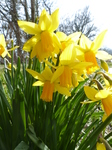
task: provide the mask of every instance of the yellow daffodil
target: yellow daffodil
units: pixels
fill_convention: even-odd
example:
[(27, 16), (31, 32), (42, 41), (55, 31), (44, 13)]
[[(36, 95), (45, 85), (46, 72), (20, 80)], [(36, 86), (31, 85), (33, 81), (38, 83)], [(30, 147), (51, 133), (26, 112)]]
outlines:
[(55, 10), (51, 15), (48, 14), (45, 9), (44, 9), (41, 14), (39, 19), (39, 23), (37, 24), (32, 22), (22, 21), (18, 21), (18, 24), (21, 29), (25, 32), (29, 34), (34, 35), (32, 38), (27, 41), (24, 45), (23, 50), (27, 51), (31, 51), (32, 48), (31, 57), (32, 58), (36, 56), (41, 60), (45, 59), (43, 58), (47, 58), (55, 51), (57, 54), (59, 51), (59, 49), (55, 47), (57, 47), (59, 43), (58, 39), (55, 33), (53, 32), (58, 28), (59, 22), (59, 9)]
[(88, 67), (87, 68), (88, 74), (92, 73), (93, 72), (98, 69), (99, 69), (99, 66), (97, 62), (96, 57), (99, 59), (105, 60), (108, 59), (112, 58), (112, 56), (110, 55), (106, 52), (99, 50), (101, 51), (98, 51), (101, 46), (105, 35), (107, 31), (106, 29), (105, 31), (101, 32), (96, 38), (94, 41), (89, 40), (85, 35), (82, 35), (80, 39), (80, 43), (79, 46), (76, 47), (81, 51), (79, 55), (82, 55), (80, 56), (81, 60), (88, 62), (92, 62), (94, 64)]
[(4, 57), (3, 58), (7, 55), (10, 57), (11, 57), (8, 51), (10, 51), (14, 50), (20, 46), (16, 46), (10, 49), (6, 50), (6, 44), (5, 39), (3, 34), (0, 34), (0, 56)]
[(109, 116), (112, 112), (112, 91), (108, 89), (104, 89), (100, 90), (99, 91), (92, 87), (86, 86), (84, 88), (85, 93), (88, 98), (94, 102), (101, 100), (105, 113), (106, 111), (107, 116)]
[(69, 96), (70, 96), (70, 93), (68, 89), (60, 86), (57, 80), (54, 80), (52, 83), (51, 81), (54, 75), (50, 69), (50, 68), (46, 66), (44, 71), (41, 73), (39, 73), (30, 69), (26, 69), (28, 73), (29, 72), (35, 79), (39, 80), (37, 81), (32, 85), (35, 86), (43, 86), (43, 90), (40, 98), (47, 102), (53, 101), (52, 100), (53, 92), (57, 91), (62, 94)]
[(106, 150), (105, 144), (103, 143), (99, 143), (98, 141), (96, 146), (97, 150)]
[[(74, 45), (75, 44), (69, 44), (62, 52), (60, 56), (59, 63), (59, 65), (57, 69), (54, 73), (54, 78), (52, 78), (51, 82), (52, 82), (57, 78), (61, 79), (60, 80), (61, 87), (62, 86), (67, 87), (69, 88), (73, 86), (72, 84), (73, 78), (72, 74), (75, 73), (75, 75), (75, 79), (78, 79), (78, 77), (77, 78), (76, 76), (78, 76), (78, 73), (79, 67), (81, 71), (82, 70), (87, 67), (87, 66), (92, 64), (93, 63), (83, 62), (79, 62), (79, 60), (77, 58), (76, 51)], [(73, 83), (75, 83), (79, 82), (77, 81), (75, 82)]]
[(0, 57), (3, 53), (4, 51), (5, 53), (6, 42), (5, 44), (5, 39), (3, 34), (1, 34), (0, 37)]

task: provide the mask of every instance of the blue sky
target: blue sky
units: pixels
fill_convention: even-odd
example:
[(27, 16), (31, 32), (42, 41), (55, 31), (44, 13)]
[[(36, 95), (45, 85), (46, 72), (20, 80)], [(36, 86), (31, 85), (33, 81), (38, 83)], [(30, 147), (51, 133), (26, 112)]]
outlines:
[(60, 17), (64, 16), (67, 17), (65, 16), (70, 16), (74, 13), (80, 9), (82, 9), (86, 6), (89, 6), (89, 9), (91, 13), (91, 15), (94, 20), (95, 26), (97, 26), (100, 30), (100, 32), (106, 29), (108, 30), (108, 31), (105, 37), (104, 41), (103, 46), (105, 46), (112, 49), (112, 0), (57, 0), (57, 6), (60, 10)]

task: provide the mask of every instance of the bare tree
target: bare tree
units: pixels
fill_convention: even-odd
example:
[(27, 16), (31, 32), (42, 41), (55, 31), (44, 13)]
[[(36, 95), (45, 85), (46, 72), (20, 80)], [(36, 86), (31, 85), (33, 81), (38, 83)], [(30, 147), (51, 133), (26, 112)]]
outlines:
[[(15, 62), (16, 60), (16, 56), (20, 56), (24, 61), (24, 51), (22, 51), (23, 43), (31, 37), (27, 34), (25, 33), (18, 27), (17, 20), (23, 20), (35, 22), (36, 18), (40, 15), (40, 13), (44, 7), (50, 14), (54, 11), (54, 9), (55, 1), (46, 0), (6, 0), (0, 2), (0, 32), (3, 33), (7, 41), (8, 40), (11, 38), (13, 38), (14, 42), (15, 45), (19, 45), (20, 46), (18, 50), (18, 51), (15, 52)], [(84, 10), (75, 14), (73, 20), (67, 19), (59, 26), (59, 30), (62, 31), (67, 34), (67, 35), (76, 31), (81, 31), (90, 38), (92, 38), (95, 34), (97, 29), (92, 22), (92, 21), (88, 6)]]
[(89, 6), (86, 6), (83, 10), (79, 11), (75, 14), (74, 15), (71, 20), (68, 18), (64, 20), (62, 24), (60, 24), (59, 29), (60, 30), (67, 34), (68, 35), (72, 33), (77, 31), (81, 31), (84, 34), (89, 38), (91, 39), (94, 38), (98, 30), (98, 28), (94, 25), (93, 20), (91, 16), (91, 14), (89, 10)]

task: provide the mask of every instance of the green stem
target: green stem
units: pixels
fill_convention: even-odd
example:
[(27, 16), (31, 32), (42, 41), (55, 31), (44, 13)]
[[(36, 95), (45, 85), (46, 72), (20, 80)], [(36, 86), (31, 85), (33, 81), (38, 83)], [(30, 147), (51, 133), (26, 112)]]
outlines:
[[(13, 88), (14, 86), (14, 79), (13, 81), (14, 77), (13, 79), (14, 74), (14, 70), (13, 65), (14, 58), (13, 54), (14, 56), (13, 51), (11, 51), (11, 70), (12, 82)], [(13, 49), (14, 45), (13, 40), (11, 40), (11, 46)]]

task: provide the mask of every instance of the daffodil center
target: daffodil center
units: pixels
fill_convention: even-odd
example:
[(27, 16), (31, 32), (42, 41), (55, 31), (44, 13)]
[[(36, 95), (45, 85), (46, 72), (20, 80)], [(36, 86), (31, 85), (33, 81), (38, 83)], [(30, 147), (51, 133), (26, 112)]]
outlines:
[(4, 47), (0, 44), (0, 55), (5, 51)]
[(49, 31), (45, 31), (41, 33), (41, 42), (42, 50), (45, 52), (52, 52), (54, 50), (53, 37), (52, 33), (48, 32)]
[(94, 64), (89, 66), (86, 68), (88, 74), (92, 74), (90, 73), (94, 72), (99, 69), (99, 67), (97, 63), (97, 61), (95, 55), (92, 51), (87, 51), (84, 55), (86, 63), (87, 62), (91, 62)]
[(66, 87), (68, 87), (72, 86), (72, 71), (67, 65), (66, 67), (65, 65), (64, 70), (60, 77), (60, 85)]
[(43, 88), (43, 91), (40, 98), (47, 102), (53, 101), (52, 100), (52, 99), (54, 88), (54, 84), (52, 82), (52, 84), (48, 81), (46, 81)]
[(88, 62), (92, 62), (94, 64), (91, 66), (98, 66), (97, 61), (95, 55), (92, 51), (87, 51), (84, 56), (85, 57), (85, 61)]

